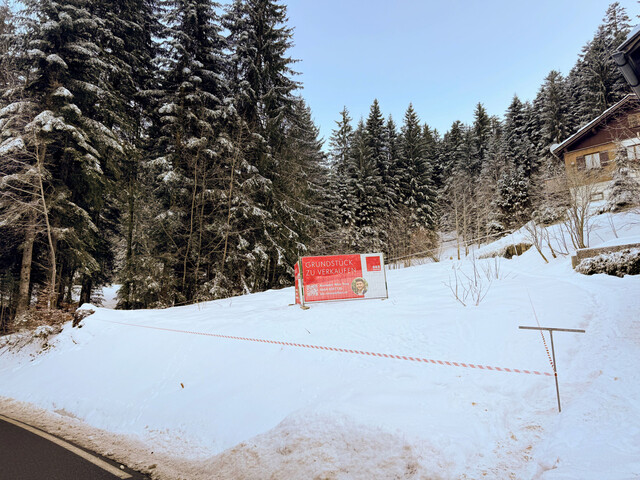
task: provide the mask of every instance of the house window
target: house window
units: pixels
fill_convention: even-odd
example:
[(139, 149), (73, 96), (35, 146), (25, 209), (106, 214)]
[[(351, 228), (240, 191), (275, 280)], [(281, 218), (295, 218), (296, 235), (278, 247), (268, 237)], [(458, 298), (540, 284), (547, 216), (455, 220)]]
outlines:
[(639, 160), (640, 158), (640, 145), (632, 145), (626, 147), (627, 157), (630, 160)]
[(593, 154), (585, 155), (585, 159), (586, 169), (591, 169), (600, 168), (601, 166), (599, 153), (595, 153)]

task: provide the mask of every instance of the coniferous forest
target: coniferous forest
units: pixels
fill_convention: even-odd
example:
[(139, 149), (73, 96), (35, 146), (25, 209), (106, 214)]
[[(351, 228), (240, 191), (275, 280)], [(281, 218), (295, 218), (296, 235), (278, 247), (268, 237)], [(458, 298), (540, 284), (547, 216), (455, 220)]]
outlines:
[(87, 302), (104, 284), (119, 283), (119, 309), (153, 308), (197, 302), (291, 285), (295, 260), (304, 255), (381, 251), (391, 260), (436, 248), (440, 232), (456, 231), (465, 244), (500, 235), (526, 223), (533, 216), (551, 215), (558, 201), (543, 193), (546, 182), (561, 175), (562, 165), (549, 149), (630, 92), (610, 55), (630, 31), (630, 19), (618, 3), (611, 4), (593, 38), (577, 53), (577, 63), (566, 76), (551, 70), (531, 103), (514, 96), (504, 116), (491, 115), (478, 100), (470, 126), (456, 120), (447, 132), (438, 132), (409, 105), (399, 122), (384, 114), (375, 99), (366, 118), (353, 119), (346, 107), (336, 114), (335, 128), (324, 145), (304, 98), (289, 51), (294, 41), (284, 2), (276, 0), (236, 0), (222, 5), (208, 0), (64, 0), (25, 0), (25, 11), (15, 12), (6, 4), (0, 8), (0, 333), (35, 307), (53, 309), (72, 304), (73, 288), (80, 288), (80, 303)]

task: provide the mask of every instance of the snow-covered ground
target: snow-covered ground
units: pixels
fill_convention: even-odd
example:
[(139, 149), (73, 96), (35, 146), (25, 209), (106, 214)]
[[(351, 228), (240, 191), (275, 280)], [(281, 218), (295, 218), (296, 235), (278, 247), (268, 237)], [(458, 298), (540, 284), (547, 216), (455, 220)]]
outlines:
[[(77, 329), (67, 325), (59, 335), (27, 343), (15, 336), (0, 341), (0, 412), (51, 431), (162, 479), (410, 479), (628, 479), (640, 477), (640, 277), (583, 276), (572, 271), (568, 255), (554, 259), (546, 248), (547, 265), (533, 248), (515, 259), (450, 260), (387, 272), (389, 299), (313, 305), (308, 311), (291, 305), (295, 292), (290, 288), (173, 309), (126, 312), (100, 308)], [(595, 217), (590, 246), (640, 241), (640, 215), (629, 213)], [(563, 412), (559, 413), (548, 350), (550, 337), (518, 326), (538, 326), (585, 329), (585, 334), (559, 332), (553, 335)], [(252, 341), (248, 338), (397, 355), (443, 362), (433, 363)], [(451, 292), (468, 289), (475, 264), (477, 300), (469, 292), (463, 306)], [(481, 255), (523, 238), (521, 231), (475, 253)], [(537, 372), (542, 374), (499, 371), (496, 367)], [(474, 364), (475, 368), (448, 365), (444, 362)], [(549, 238), (562, 241), (557, 226)]]

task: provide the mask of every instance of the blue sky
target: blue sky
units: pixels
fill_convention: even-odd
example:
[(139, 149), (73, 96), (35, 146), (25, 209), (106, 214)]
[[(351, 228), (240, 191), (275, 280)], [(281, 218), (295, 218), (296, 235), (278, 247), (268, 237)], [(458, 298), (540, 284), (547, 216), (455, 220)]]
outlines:
[[(516, 93), (523, 100), (532, 100), (549, 71), (555, 69), (566, 75), (575, 63), (581, 49), (593, 36), (605, 15), (610, 1), (540, 0), (525, 2), (514, 0), (451, 0), (447, 1), (391, 0), (283, 0), (288, 7), (289, 25), (295, 29), (292, 56), (300, 60), (295, 67), (304, 86), (302, 94), (310, 106), (322, 135), (327, 141), (343, 106), (347, 106), (355, 124), (361, 116), (366, 117), (374, 98), (378, 99), (385, 117), (391, 114), (399, 128), (408, 104), (412, 102), (422, 121), (444, 133), (456, 119), (471, 124), (476, 103), (483, 103), (489, 114), (502, 116)], [(637, 2), (620, 2), (635, 25), (640, 11)]]

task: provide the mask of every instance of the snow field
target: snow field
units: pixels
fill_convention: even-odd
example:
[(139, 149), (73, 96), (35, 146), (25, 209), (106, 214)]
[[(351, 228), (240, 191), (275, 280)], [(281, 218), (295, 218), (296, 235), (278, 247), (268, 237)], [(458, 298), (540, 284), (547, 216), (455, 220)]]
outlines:
[[(624, 479), (640, 476), (640, 375), (636, 372), (640, 359), (640, 277), (583, 276), (572, 271), (568, 257), (558, 257), (546, 265), (534, 248), (511, 260), (475, 260), (477, 268), (499, 264), (498, 278), (480, 275), (487, 294), (478, 306), (463, 307), (450, 292), (455, 267), (470, 275), (474, 259), (443, 262), (387, 272), (390, 299), (317, 304), (305, 311), (293, 306), (293, 288), (163, 310), (122, 312), (99, 307), (77, 330), (67, 325), (44, 352), (37, 341), (22, 348), (0, 348), (0, 411), (57, 429), (161, 478), (282, 479), (453, 478)], [(166, 331), (170, 329), (341, 348), (507, 368), (553, 372), (540, 332), (517, 329), (519, 325), (538, 325), (586, 329), (586, 334), (556, 332), (554, 339), (563, 411), (558, 415), (554, 377), (455, 367)], [(595, 218), (591, 245), (640, 240), (640, 215), (620, 214), (614, 216), (618, 240), (604, 215)], [(479, 250), (478, 254), (523, 239), (521, 232)]]

